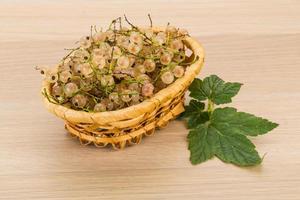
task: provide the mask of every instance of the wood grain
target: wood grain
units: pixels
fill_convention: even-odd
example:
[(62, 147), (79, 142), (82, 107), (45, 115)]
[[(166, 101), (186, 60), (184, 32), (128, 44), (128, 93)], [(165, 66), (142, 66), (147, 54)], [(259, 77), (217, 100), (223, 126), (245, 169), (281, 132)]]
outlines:
[[(139, 1), (135, 0), (123, 1), (37, 1), (11, 1), (5, 0), (0, 2), (0, 135), (0, 199), (158, 199), (257, 199), (283, 200), (300, 199), (300, 128), (299, 124), (300, 116), (300, 58), (300, 3), (296, 1), (277, 0), (269, 2), (256, 0), (248, 1), (221, 0), (207, 1)], [(265, 117), (281, 124), (270, 134), (253, 139), (260, 153), (266, 155), (261, 166), (249, 168), (239, 168), (214, 159), (197, 166), (189, 164), (186, 137), (188, 131), (180, 121), (173, 121), (167, 128), (160, 130), (152, 137), (148, 137), (139, 145), (120, 151), (81, 146), (64, 132), (63, 122), (47, 112), (44, 108), (39, 93), (41, 80), (32, 67), (36, 65), (53, 65), (66, 53), (63, 49), (74, 46), (74, 42), (83, 34), (88, 33), (90, 24), (102, 26), (108, 25), (109, 20), (125, 13), (136, 23), (142, 25), (147, 23), (147, 13), (151, 13), (155, 24), (163, 25), (168, 22), (186, 28), (203, 43), (206, 50), (206, 63), (200, 77), (215, 73), (226, 80), (243, 82), (244, 86), (233, 104), (241, 110)]]

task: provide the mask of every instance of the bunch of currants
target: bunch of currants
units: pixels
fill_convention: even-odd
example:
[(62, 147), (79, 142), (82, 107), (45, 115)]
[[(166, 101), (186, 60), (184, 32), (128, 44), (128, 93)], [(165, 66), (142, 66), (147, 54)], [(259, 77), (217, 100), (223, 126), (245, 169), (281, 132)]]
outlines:
[(50, 93), (45, 90), (42, 93), (53, 103), (63, 105), (73, 109), (91, 112), (100, 112), (116, 110), (140, 103), (146, 99), (152, 97), (155, 93), (171, 84), (177, 79), (183, 76), (188, 65), (186, 52), (187, 48), (183, 42), (184, 38), (188, 35), (187, 31), (183, 29), (178, 29), (172, 26), (168, 25), (164, 31), (154, 32), (152, 28), (152, 21), (150, 17), (151, 26), (147, 28), (141, 28), (136, 26), (129, 22), (125, 15), (125, 20), (129, 24), (129, 28), (122, 26), (121, 18), (114, 19), (106, 31), (98, 31), (96, 27), (92, 27), (90, 35), (82, 37), (79, 42), (80, 46), (71, 50), (55, 68), (36, 67), (50, 85)]

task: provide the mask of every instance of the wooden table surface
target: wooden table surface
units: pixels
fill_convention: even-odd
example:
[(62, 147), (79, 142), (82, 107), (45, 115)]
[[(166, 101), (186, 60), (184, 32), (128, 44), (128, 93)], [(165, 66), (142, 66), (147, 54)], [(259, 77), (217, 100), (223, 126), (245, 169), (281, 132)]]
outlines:
[[(243, 1), (239, 0), (185, 1), (132, 0), (128, 1), (57, 1), (14, 1), (2, 0), (0, 4), (0, 174), (0, 199), (68, 199), (72, 200), (91, 199), (228, 199), (282, 200), (300, 199), (300, 54), (300, 2), (295, 0), (285, 0), (263, 1), (259, 0)], [(272, 133), (253, 139), (261, 155), (266, 154), (262, 165), (250, 168), (242, 168), (222, 163), (217, 158), (196, 166), (190, 165), (186, 139), (188, 131), (180, 121), (172, 121), (167, 128), (156, 132), (155, 136), (144, 139), (142, 144), (119, 151), (80, 146), (78, 142), (66, 134), (62, 122), (43, 108), (39, 92), (42, 78), (32, 69), (36, 65), (53, 65), (66, 53), (63, 49), (74, 46), (74, 42), (81, 36), (88, 33), (90, 25), (106, 26), (111, 19), (123, 14), (127, 14), (134, 23), (141, 25), (147, 24), (147, 13), (151, 13), (155, 25), (164, 25), (168, 22), (187, 29), (202, 42), (206, 50), (206, 62), (200, 77), (215, 73), (227, 81), (237, 81), (245, 83), (240, 93), (234, 100), (234, 105), (241, 110), (268, 118), (280, 124)]]

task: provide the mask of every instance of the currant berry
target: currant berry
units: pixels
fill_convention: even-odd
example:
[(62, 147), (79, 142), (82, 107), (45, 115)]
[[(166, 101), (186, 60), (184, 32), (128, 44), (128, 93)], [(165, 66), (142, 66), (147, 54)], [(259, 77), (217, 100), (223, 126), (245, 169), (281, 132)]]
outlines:
[(138, 45), (133, 43), (131, 43), (127, 46), (129, 47), (127, 48), (129, 52), (136, 55), (140, 52), (142, 48)]
[(117, 92), (113, 92), (109, 94), (109, 100), (110, 100), (114, 102), (115, 102), (119, 101), (119, 96)]
[(124, 90), (121, 95), (121, 100), (124, 102), (130, 102), (131, 100), (131, 93), (130, 95), (131, 91), (129, 90)]
[(64, 93), (65, 93), (67, 97), (71, 97), (78, 91), (78, 87), (75, 83), (71, 82), (69, 83), (67, 83), (64, 87)]
[(63, 89), (60, 85), (56, 84), (52, 86), (51, 92), (52, 96), (59, 97), (63, 94)]
[(160, 60), (161, 64), (166, 65), (167, 65), (171, 62), (172, 58), (170, 53), (163, 53), (163, 54), (160, 58)]
[(139, 44), (139, 45), (143, 43), (143, 40), (141, 35), (139, 35), (141, 34), (137, 32), (133, 32), (130, 34), (130, 38), (129, 39), (131, 43)]
[(46, 75), (46, 79), (49, 83), (53, 83), (57, 82), (58, 78), (58, 74), (57, 74), (56, 70), (50, 70), (48, 71), (47, 71)]
[(75, 95), (72, 99), (72, 103), (75, 107), (82, 108), (86, 105), (88, 100), (86, 96), (85, 98), (85, 96), (81, 94), (79, 94)]
[(85, 36), (81, 38), (79, 42), (80, 42), (81, 47), (85, 49), (89, 48), (91, 45), (91, 38), (89, 36)]
[(172, 72), (171, 71), (167, 71), (165, 72), (161, 75), (161, 79), (163, 83), (167, 84), (171, 84), (174, 80), (174, 76)]
[(153, 95), (154, 87), (151, 83), (145, 83), (142, 87), (142, 95), (146, 97), (149, 97)]
[(183, 66), (177, 65), (177, 67), (176, 65), (172, 71), (175, 77), (178, 78), (182, 77), (183, 76), (185, 71)]
[(94, 111), (97, 112), (102, 112), (106, 111), (106, 105), (102, 103), (97, 103), (94, 107)]
[(145, 70), (148, 72), (153, 72), (154, 71), (156, 66), (155, 62), (151, 59), (146, 59), (143, 64), (145, 66)]
[(59, 80), (64, 83), (66, 83), (70, 81), (72, 77), (72, 73), (68, 70), (64, 70), (66, 71), (62, 71), (59, 75)]
[(123, 68), (121, 69), (125, 69), (129, 67), (130, 61), (128, 57), (126, 56), (122, 56), (118, 58), (117, 63), (118, 67)]

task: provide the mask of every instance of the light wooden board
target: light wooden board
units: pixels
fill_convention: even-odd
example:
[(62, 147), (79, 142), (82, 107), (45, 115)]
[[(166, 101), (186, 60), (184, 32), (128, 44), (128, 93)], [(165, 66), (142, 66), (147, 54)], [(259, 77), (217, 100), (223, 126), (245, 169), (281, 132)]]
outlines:
[[(0, 166), (0, 199), (81, 199), (232, 199), (281, 200), (300, 199), (300, 35), (300, 2), (288, 0), (263, 1), (259, 0), (245, 1), (221, 0), (205, 1), (160, 1), (156, 0), (104, 1), (17, 1), (1, 0), (0, 5)], [(89, 32), (89, 25), (106, 26), (110, 19), (126, 13), (134, 23), (141, 25), (147, 24), (147, 12), (152, 14), (153, 22), (158, 25), (164, 25), (168, 22), (186, 28), (203, 43), (207, 53), (206, 62), (200, 77), (215, 73), (227, 81), (239, 81), (244, 83), (241, 92), (234, 100), (234, 105), (241, 110), (265, 117), (281, 124), (270, 134), (253, 139), (261, 155), (266, 154), (263, 164), (257, 167), (247, 168), (239, 168), (214, 159), (197, 166), (192, 166), (189, 162), (189, 154), (186, 141), (187, 130), (182, 122), (172, 121), (167, 128), (156, 132), (155, 136), (144, 139), (142, 144), (128, 148), (123, 151), (114, 151), (81, 146), (66, 134), (62, 122), (44, 109), (39, 94), (41, 79), (33, 69), (35, 65), (53, 65), (65, 54), (64, 48), (74, 47), (74, 43), (80, 36)]]

